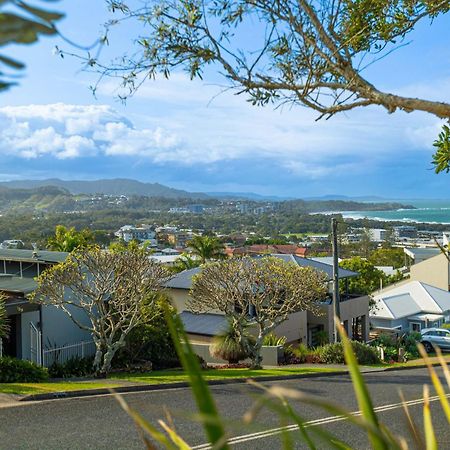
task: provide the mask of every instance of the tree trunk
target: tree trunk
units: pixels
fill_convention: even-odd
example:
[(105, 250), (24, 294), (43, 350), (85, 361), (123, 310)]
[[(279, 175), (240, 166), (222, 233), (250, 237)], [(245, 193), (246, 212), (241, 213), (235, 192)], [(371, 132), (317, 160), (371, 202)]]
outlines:
[(253, 369), (262, 369), (262, 361), (261, 350), (265, 334), (260, 330), (260, 332), (253, 347), (253, 353), (251, 356), (251, 364), (250, 368)]
[(102, 350), (103, 346), (101, 340), (94, 338), (94, 342), (96, 347), (96, 351), (93, 364), (94, 372), (97, 377), (99, 375), (102, 362), (103, 351)]
[(103, 358), (103, 364), (101, 368), (101, 373), (105, 375), (106, 375), (110, 372), (112, 360), (116, 353), (120, 348), (124, 347), (125, 343), (125, 339), (124, 335), (122, 335), (119, 340), (108, 346)]

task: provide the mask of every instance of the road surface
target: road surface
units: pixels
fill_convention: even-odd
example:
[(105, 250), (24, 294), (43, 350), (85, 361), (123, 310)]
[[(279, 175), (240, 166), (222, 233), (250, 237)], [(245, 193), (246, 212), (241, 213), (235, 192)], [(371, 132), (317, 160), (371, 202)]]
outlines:
[[(143, 449), (142, 444), (133, 422), (122, 410), (113, 396), (98, 396), (84, 398), (64, 399), (30, 403), (0, 408), (0, 449), (10, 450), (21, 449), (57, 450), (72, 449)], [(242, 416), (252, 405), (259, 390), (252, 386), (241, 384), (228, 384), (211, 388), (223, 418), (228, 422), (229, 434), (236, 449), (272, 449), (282, 448), (279, 431), (280, 423), (276, 415), (266, 410), (261, 411), (251, 429), (243, 425)], [(399, 396), (399, 389), (410, 403), (410, 410), (418, 424), (422, 425), (422, 385), (430, 382), (426, 369), (410, 369), (401, 371), (364, 374), (375, 405), (379, 410), (379, 418), (397, 435), (408, 436)], [(207, 441), (200, 426), (193, 421), (191, 415), (197, 410), (189, 389), (180, 389), (124, 394), (125, 401), (155, 425), (169, 411), (178, 431), (189, 444), (199, 449), (207, 448)], [(276, 384), (288, 388), (299, 389), (334, 401), (351, 411), (359, 410), (348, 375), (329, 377), (308, 378), (264, 383), (268, 386)], [(320, 424), (358, 450), (369, 448), (366, 436), (347, 422), (310, 406), (295, 405), (295, 409), (312, 424)], [(433, 401), (431, 405), (435, 429), (441, 449), (447, 448), (450, 441), (450, 430), (438, 401)], [(296, 448), (308, 448), (298, 440), (298, 434), (293, 430), (289, 435), (294, 439)], [(328, 448), (327, 444), (322, 442), (317, 446), (321, 449)], [(436, 394), (431, 390), (431, 397)]]

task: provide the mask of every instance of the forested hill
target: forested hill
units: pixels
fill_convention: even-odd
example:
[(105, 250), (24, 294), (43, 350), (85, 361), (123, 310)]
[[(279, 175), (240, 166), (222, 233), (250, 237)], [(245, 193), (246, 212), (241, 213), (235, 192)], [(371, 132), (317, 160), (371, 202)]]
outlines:
[[(309, 213), (369, 210), (389, 210), (414, 207), (397, 203), (372, 203), (336, 200), (328, 200), (324, 201), (316, 200), (294, 200), (274, 202), (247, 200), (222, 200), (209, 197), (202, 198), (184, 197), (184, 191), (180, 191), (179, 197), (172, 197), (173, 191), (169, 197), (162, 195), (155, 196), (133, 195), (128, 196), (84, 193), (74, 194), (61, 187), (49, 186), (36, 187), (32, 189), (11, 189), (0, 185), (0, 210), (2, 214), (10, 212), (18, 213), (27, 212), (61, 212), (70, 213), (75, 212), (113, 210), (133, 211), (143, 213), (151, 211), (169, 212), (170, 208), (177, 207), (185, 207), (194, 203), (200, 203), (206, 208), (206, 212), (217, 216), (233, 214), (248, 215), (264, 212), (267, 216), (283, 214), (290, 216)], [(244, 213), (239, 206), (244, 203), (247, 205)], [(175, 218), (178, 213), (174, 213), (170, 216)]]
[(200, 199), (209, 198), (209, 196), (203, 193), (195, 193), (176, 189), (157, 183), (144, 183), (136, 180), (128, 179), (109, 179), (93, 180), (89, 181), (85, 180), (64, 180), (56, 179), (36, 180), (17, 180), (4, 182), (0, 182), (0, 185), (8, 188), (32, 189), (40, 187), (51, 186), (62, 188), (73, 194), (100, 194), (118, 196), (122, 195), (129, 196), (135, 195), (153, 197), (178, 198), (185, 198)]
[(407, 205), (395, 202), (379, 202), (375, 203), (369, 202), (361, 202), (341, 200), (288, 200), (280, 203), (280, 209), (288, 212), (300, 210), (307, 212), (331, 212), (354, 211), (379, 211), (386, 210), (409, 209), (417, 209), (411, 205)]

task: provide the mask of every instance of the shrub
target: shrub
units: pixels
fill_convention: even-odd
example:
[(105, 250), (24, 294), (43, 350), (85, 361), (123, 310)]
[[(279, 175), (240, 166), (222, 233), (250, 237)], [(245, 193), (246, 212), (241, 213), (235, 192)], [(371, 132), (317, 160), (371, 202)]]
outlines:
[(279, 337), (274, 334), (274, 333), (270, 333), (264, 337), (263, 341), (263, 345), (266, 346), (284, 346), (286, 343), (287, 339), (285, 336)]
[(450, 323), (445, 323), (441, 325), (441, 328), (446, 329), (450, 329)]
[[(338, 343), (328, 344), (316, 350), (322, 362), (328, 364), (343, 364), (345, 361), (342, 343)], [(373, 364), (380, 363), (380, 358), (375, 348), (374, 348), (367, 344), (356, 341), (351, 341), (352, 346), (358, 362), (360, 364)]]
[(9, 357), (0, 358), (0, 382), (5, 383), (30, 382), (40, 382), (48, 380), (48, 373), (47, 369), (39, 366), (29, 361), (21, 360)]
[[(226, 360), (231, 364), (235, 364), (242, 360), (246, 359), (249, 356), (245, 348), (241, 343), (238, 335), (231, 322), (228, 322), (226, 329), (221, 333), (213, 338), (210, 348), (210, 353), (213, 357)], [(249, 343), (254, 342), (254, 338), (248, 333), (244, 331), (244, 339), (248, 339)]]
[(284, 364), (297, 364), (304, 363), (307, 357), (311, 352), (305, 344), (299, 344), (299, 346), (295, 347), (291, 345), (284, 345)]
[(414, 359), (420, 357), (419, 352), (417, 347), (417, 343), (421, 341), (421, 334), (416, 332), (410, 332), (403, 335), (399, 340), (399, 346), (402, 346), (409, 355), (410, 359)]
[(93, 374), (94, 371), (93, 366), (94, 357), (83, 358), (76, 356), (69, 359), (65, 363), (60, 363), (56, 361), (49, 367), (48, 371), (51, 378), (63, 378), (78, 377), (82, 377)]
[[(121, 368), (131, 366), (137, 363), (141, 363), (145, 361), (150, 361), (154, 369), (163, 369), (167, 368), (180, 367), (180, 363), (161, 308), (161, 314), (148, 323), (140, 325), (131, 331), (126, 339), (125, 347), (118, 352), (113, 363), (114, 368)], [(162, 308), (163, 299), (158, 307)]]

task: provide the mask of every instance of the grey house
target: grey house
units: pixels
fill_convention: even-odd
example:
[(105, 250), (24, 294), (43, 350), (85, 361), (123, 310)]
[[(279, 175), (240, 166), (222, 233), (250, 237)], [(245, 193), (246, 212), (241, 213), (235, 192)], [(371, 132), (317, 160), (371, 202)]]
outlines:
[(439, 327), (444, 323), (450, 323), (450, 292), (419, 281), (410, 281), (410, 282), (399, 285), (384, 292), (378, 292), (373, 298), (375, 302), (375, 307), (370, 314), (370, 322), (373, 329), (380, 331), (389, 331), (393, 332), (406, 331), (413, 331), (420, 332), (421, 328)]
[[(35, 278), (49, 267), (67, 259), (68, 253), (36, 250), (0, 249), (0, 291), (6, 295), (6, 309), (11, 330), (8, 337), (2, 340), (2, 354), (41, 363), (44, 361), (44, 351), (84, 341), (90, 341), (91, 337), (87, 332), (80, 329), (71, 321), (64, 312), (52, 306), (42, 306), (28, 302), (27, 295), (34, 291), (37, 285)], [(84, 321), (88, 319), (81, 316), (82, 313), (77, 311), (78, 318)]]
[[(208, 343), (223, 327), (225, 323), (225, 316), (221, 313), (193, 314), (186, 309), (193, 276), (201, 271), (201, 268), (194, 268), (180, 273), (173, 277), (166, 285), (173, 304), (177, 309), (192, 343)], [(286, 336), (288, 343), (303, 343), (313, 346), (317, 344), (316, 335), (320, 332), (326, 332), (331, 342), (333, 337), (334, 325), (333, 309), (330, 296), (324, 299), (320, 306), (323, 315), (317, 316), (308, 311), (301, 311), (291, 314), (289, 318), (275, 329), (275, 333), (279, 336)], [(340, 305), (341, 319), (347, 332), (350, 337), (364, 341), (368, 340), (369, 322), (369, 296), (358, 297), (342, 295)], [(312, 267), (325, 273), (329, 282), (329, 288), (331, 293), (332, 265), (293, 255), (276, 254), (272, 255), (287, 262), (292, 262), (303, 267)], [(346, 279), (359, 275), (354, 272), (340, 268), (339, 275), (345, 287)]]

